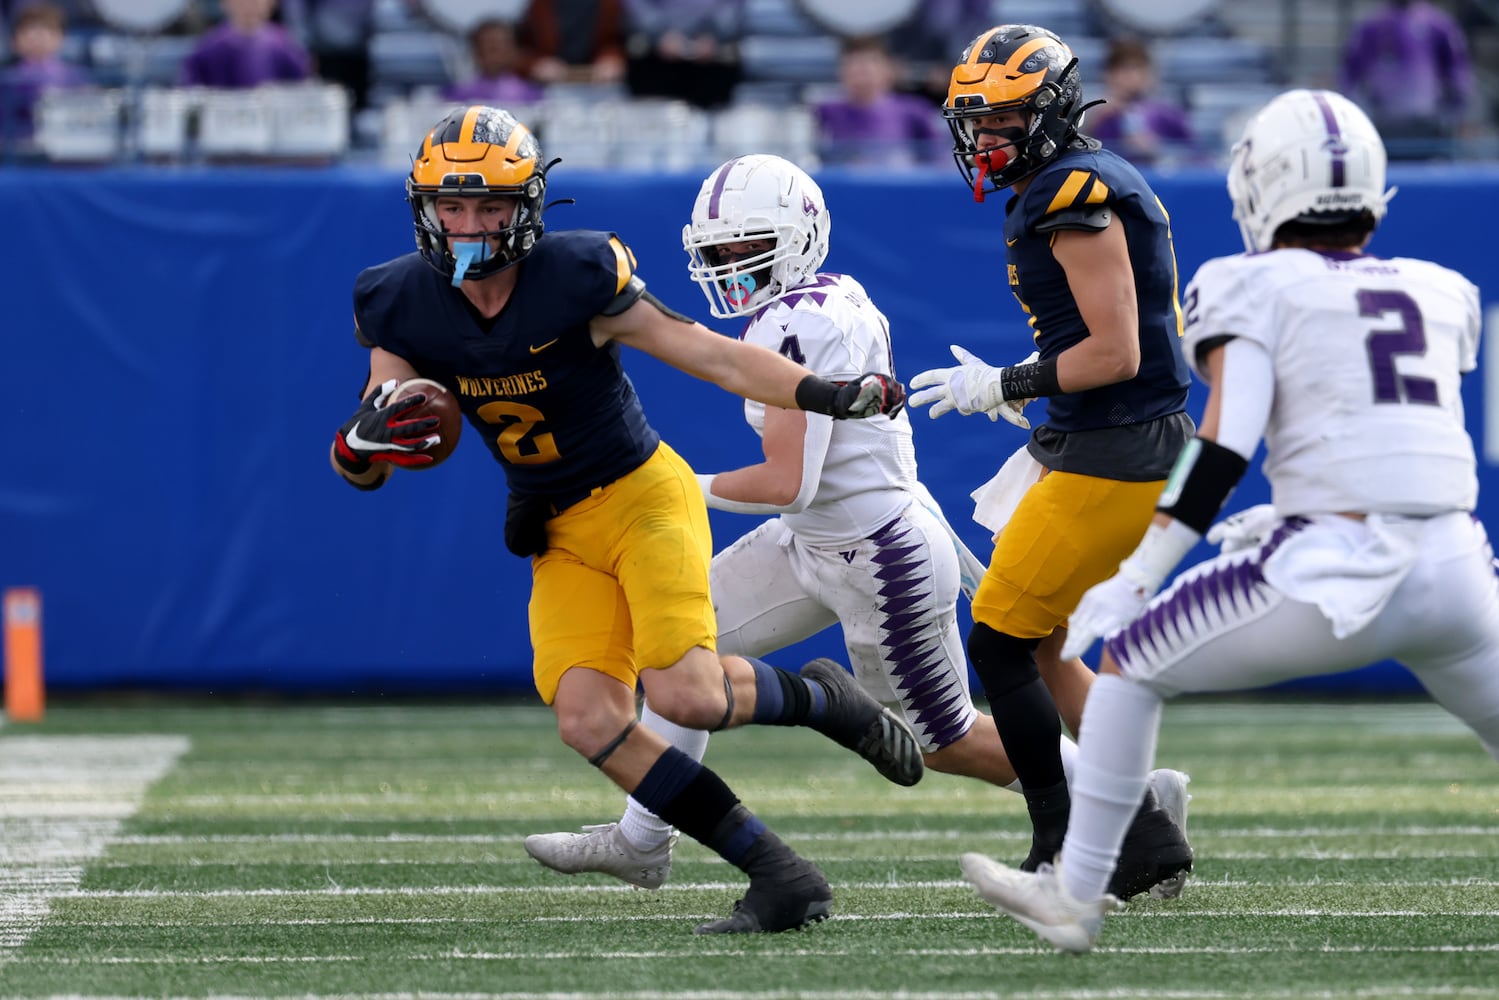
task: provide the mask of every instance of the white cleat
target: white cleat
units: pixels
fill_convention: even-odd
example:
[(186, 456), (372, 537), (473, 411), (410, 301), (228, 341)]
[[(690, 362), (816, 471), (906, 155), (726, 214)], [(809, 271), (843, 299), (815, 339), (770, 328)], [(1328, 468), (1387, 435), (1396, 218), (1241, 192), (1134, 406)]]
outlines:
[(668, 840), (654, 849), (643, 851), (635, 847), (624, 837), (617, 823), (583, 826), (583, 833), (559, 833), (530, 835), (523, 841), (526, 852), (543, 865), (564, 874), (592, 872), (604, 873), (641, 888), (655, 890), (668, 881), (672, 863), (672, 850), (679, 836), (674, 831)]
[(971, 852), (961, 855), (960, 863), (965, 878), (973, 884), (982, 898), (1029, 928), (1060, 951), (1072, 953), (1085, 953), (1092, 950), (1106, 914), (1124, 908), (1114, 896), (1106, 895), (1088, 903), (1073, 898), (1062, 884), (1059, 871), (1052, 865), (1043, 863), (1036, 872), (1024, 872), (999, 863), (981, 854)]
[(1192, 797), (1187, 791), (1187, 787), (1191, 780), (1190, 776), (1183, 772), (1166, 768), (1151, 771), (1148, 778), (1148, 788), (1154, 792), (1160, 807), (1185, 836), (1186, 831), (1188, 804)]

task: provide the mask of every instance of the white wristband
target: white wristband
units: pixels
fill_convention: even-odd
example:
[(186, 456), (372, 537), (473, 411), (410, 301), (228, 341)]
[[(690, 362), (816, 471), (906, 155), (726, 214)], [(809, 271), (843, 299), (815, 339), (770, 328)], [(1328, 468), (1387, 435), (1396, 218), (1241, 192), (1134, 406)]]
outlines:
[(1148, 596), (1155, 593), (1173, 569), (1201, 538), (1200, 534), (1173, 517), (1164, 528), (1153, 521), (1136, 549), (1120, 566), (1118, 574), (1141, 590)]

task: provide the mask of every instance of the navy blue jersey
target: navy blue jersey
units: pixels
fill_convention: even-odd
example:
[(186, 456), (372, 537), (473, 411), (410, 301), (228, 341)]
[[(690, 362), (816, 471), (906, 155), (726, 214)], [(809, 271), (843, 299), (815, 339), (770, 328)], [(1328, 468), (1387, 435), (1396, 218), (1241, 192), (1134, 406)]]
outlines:
[(614, 233), (574, 230), (546, 234), (518, 266), (518, 280), (508, 302), (493, 321), (483, 322), (459, 290), (415, 253), (364, 270), (355, 281), (354, 308), (361, 340), (404, 358), (423, 376), (442, 382), (456, 394), (466, 418), (502, 465), (513, 493), (554, 497), (563, 506), (635, 469), (655, 451), (661, 438), (647, 421), (632, 384), (621, 367), (618, 344), (593, 345), (589, 322), (624, 291), (634, 271), (634, 257)]
[(1125, 382), (1049, 397), (1046, 425), (1055, 431), (1072, 432), (1147, 422), (1184, 409), (1191, 376), (1180, 349), (1181, 323), (1175, 258), (1167, 215), (1159, 200), (1134, 166), (1106, 149), (1071, 149), (1034, 175), (1024, 193), (1011, 198), (1006, 208), (1005, 231), (1010, 287), (1028, 315), (1041, 359), (1054, 358), (1089, 335), (1064, 271), (1051, 252), (1052, 240), (1058, 228), (1087, 228), (1070, 225), (1066, 217), (1102, 207), (1111, 212), (1124, 229), (1139, 304), (1140, 366), (1136, 376)]

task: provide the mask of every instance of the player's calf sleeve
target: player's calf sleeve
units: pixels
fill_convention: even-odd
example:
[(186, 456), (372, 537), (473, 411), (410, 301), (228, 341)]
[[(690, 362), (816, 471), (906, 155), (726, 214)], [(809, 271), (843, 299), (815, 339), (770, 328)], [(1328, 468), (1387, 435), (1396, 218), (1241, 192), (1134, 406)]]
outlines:
[[(672, 826), (647, 809), (634, 796), (630, 796), (619, 824), (622, 834), (637, 848), (647, 849), (666, 843), (671, 834)], [(695, 761), (701, 761), (706, 751), (709, 735), (706, 731), (684, 727), (664, 718), (654, 711), (647, 700), (643, 706), (640, 723), (654, 731)]]
[(1024, 789), (1056, 799), (1058, 785), (1065, 801), (1066, 778), (1060, 755), (1061, 725), (1055, 702), (1041, 678), (1035, 660), (1035, 649), (1040, 640), (1016, 638), (977, 622), (968, 636), (968, 654), (989, 701), (991, 712), (1011, 763)]
[(744, 807), (719, 776), (674, 747), (669, 747), (630, 794), (646, 808), (742, 869), (750, 849), (766, 830), (764, 824)]
[(1147, 792), (1149, 770), (1153, 766), (1162, 702), (1156, 693), (1116, 675), (1101, 675), (1090, 690), (1079, 734), (1079, 758), (1072, 790), (1074, 803), (1063, 856), (1063, 868), (1069, 889), (1078, 899), (1093, 899), (1103, 894), (1111, 879), (1125, 835)]
[(821, 686), (755, 658), (745, 657), (755, 671), (756, 702), (751, 721), (756, 724), (797, 726), (820, 716), (826, 704), (826, 696)]

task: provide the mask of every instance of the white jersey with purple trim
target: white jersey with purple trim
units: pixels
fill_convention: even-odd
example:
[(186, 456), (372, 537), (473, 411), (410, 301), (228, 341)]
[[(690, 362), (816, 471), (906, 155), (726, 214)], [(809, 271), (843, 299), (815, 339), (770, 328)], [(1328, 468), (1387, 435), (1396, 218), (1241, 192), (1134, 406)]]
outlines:
[[(830, 546), (870, 537), (895, 518), (911, 503), (917, 475), (911, 427), (906, 409), (892, 419), (834, 421), (817, 493), (804, 511), (780, 515), (787, 526), (808, 544)], [(785, 295), (754, 315), (742, 338), (786, 356), (828, 379), (851, 379), (866, 371), (895, 375), (888, 323), (857, 280), (843, 274), (821, 274), (812, 282)], [(746, 421), (763, 437), (765, 404), (745, 401)]]
[(1264, 470), (1279, 517), (1326, 512), (1356, 512), (1422, 515), (1475, 508), (1477, 492), (1475, 453), (1464, 423), (1459, 374), (1475, 369), (1480, 329), (1479, 290), (1461, 274), (1423, 260), (1285, 249), (1209, 260), (1197, 272), (1186, 292), (1185, 354), (1195, 370), (1199, 345), (1227, 337), (1246, 338), (1264, 347), (1274, 363), (1275, 397), (1266, 432)]

